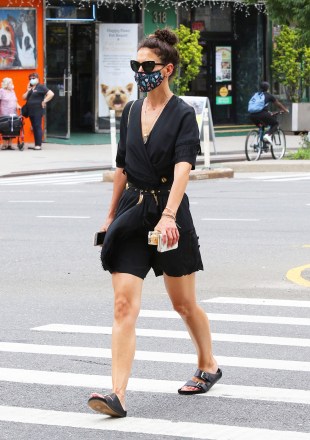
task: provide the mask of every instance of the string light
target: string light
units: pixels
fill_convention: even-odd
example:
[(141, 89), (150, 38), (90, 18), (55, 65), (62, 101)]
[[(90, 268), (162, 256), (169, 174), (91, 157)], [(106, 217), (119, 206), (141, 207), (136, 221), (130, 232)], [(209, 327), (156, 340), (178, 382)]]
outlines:
[[(44, 4), (48, 7), (51, 6), (58, 6), (59, 4), (66, 5), (71, 4), (80, 9), (84, 9), (96, 3), (98, 7), (102, 6), (111, 7), (115, 9), (119, 6), (126, 6), (131, 9), (134, 9), (136, 5), (141, 9), (148, 10), (148, 5), (154, 3), (164, 8), (175, 7), (176, 9), (179, 7), (188, 10), (208, 6), (212, 7), (214, 6), (218, 6), (222, 9), (232, 6), (234, 11), (235, 12), (240, 11), (244, 12), (246, 16), (250, 15), (250, 6), (242, 0), (158, 0), (81, 0), (73, 0), (66, 2), (66, 0), (55, 1), (53, 0), (7, 0), (7, 7), (38, 7)], [(264, 1), (258, 1), (258, 2), (254, 4), (259, 13), (266, 13), (266, 7)]]

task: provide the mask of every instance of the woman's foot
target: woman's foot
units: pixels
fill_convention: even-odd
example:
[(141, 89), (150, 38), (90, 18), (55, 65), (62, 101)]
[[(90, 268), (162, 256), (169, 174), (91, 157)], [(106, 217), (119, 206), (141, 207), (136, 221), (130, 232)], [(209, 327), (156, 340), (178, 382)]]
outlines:
[(197, 369), (194, 376), (191, 380), (187, 381), (185, 385), (178, 390), (178, 394), (198, 394), (205, 393), (210, 390), (211, 387), (222, 377), (222, 373), (221, 369), (217, 368), (215, 372), (210, 373), (199, 369)]
[(114, 393), (103, 395), (96, 393), (92, 393), (88, 401), (88, 406), (95, 411), (104, 414), (114, 417), (126, 417), (127, 413), (124, 409), (117, 395)]

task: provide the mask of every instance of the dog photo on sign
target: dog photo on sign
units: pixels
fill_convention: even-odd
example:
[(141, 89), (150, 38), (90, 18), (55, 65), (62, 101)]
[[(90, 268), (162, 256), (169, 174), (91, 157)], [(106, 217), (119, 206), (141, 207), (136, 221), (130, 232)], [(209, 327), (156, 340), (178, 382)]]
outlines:
[(101, 84), (101, 92), (103, 95), (110, 110), (115, 110), (115, 116), (120, 117), (125, 106), (128, 101), (133, 89), (133, 83), (128, 83), (125, 87), (121, 86), (109, 86), (105, 84)]
[(33, 8), (0, 8), (0, 70), (11, 69), (19, 69), (23, 68), (27, 69), (32, 68), (36, 68), (36, 10)]

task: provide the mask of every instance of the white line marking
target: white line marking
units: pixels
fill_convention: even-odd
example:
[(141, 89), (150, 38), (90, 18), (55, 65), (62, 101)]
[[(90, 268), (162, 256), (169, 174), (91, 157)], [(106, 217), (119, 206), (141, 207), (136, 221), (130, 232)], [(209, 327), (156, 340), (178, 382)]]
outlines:
[(60, 173), (56, 174), (46, 174), (34, 175), (15, 177), (10, 177), (1, 179), (0, 182), (6, 183), (9, 182), (16, 183), (20, 182), (39, 181), (49, 180), (54, 181), (52, 180), (69, 179), (84, 179), (92, 177), (101, 177), (102, 179), (102, 173), (91, 173), (87, 174), (83, 173)]
[(73, 219), (88, 219), (92, 217), (88, 216), (46, 216), (42, 215), (40, 216), (35, 216), (38, 218), (56, 218)]
[[(291, 325), (310, 326), (310, 319), (306, 318), (283, 317), (273, 316), (246, 315), (230, 314), (222, 314), (208, 313), (209, 320), (213, 321), (240, 322), (261, 323), (276, 324)], [(139, 316), (145, 318), (158, 318), (177, 319), (181, 319), (179, 315), (175, 311), (145, 310), (141, 310)]]
[(256, 222), (261, 220), (259, 219), (254, 219), (230, 218), (203, 218), (200, 220), (205, 221), (234, 221), (239, 222), (237, 221), (246, 222)]
[(282, 440), (309, 440), (309, 433), (296, 432), (292, 431), (280, 431), (264, 429), (200, 423), (173, 421), (162, 419), (153, 419), (129, 417), (121, 419), (117, 419), (102, 415), (71, 412), (64, 412), (31, 408), (17, 407), (10, 407), (0, 406), (0, 420), (10, 422), (52, 426), (58, 426), (85, 429), (91, 429), (101, 431), (111, 431), (131, 433), (141, 433), (151, 435), (156, 435), (178, 437), (187, 437), (206, 440), (259, 440), (263, 439)]
[[(0, 351), (7, 352), (55, 355), (67, 356), (90, 357), (104, 358), (111, 359), (111, 349), (71, 346), (59, 346), (34, 344), (14, 343), (0, 342)], [(285, 360), (234, 357), (216, 356), (219, 364), (229, 366), (245, 368), (270, 369), (290, 371), (301, 371), (310, 372), (310, 362), (306, 362)], [(173, 363), (196, 364), (198, 358), (193, 354), (187, 354), (166, 352), (136, 351), (135, 356), (135, 360), (146, 361)]]
[[(0, 381), (5, 382), (59, 386), (67, 386), (83, 388), (104, 389), (111, 389), (111, 376), (92, 375), (61, 372), (56, 372), (35, 370), (19, 369), (0, 368)], [(235, 385), (228, 385), (219, 383), (206, 394), (201, 394), (202, 397), (216, 397), (240, 399), (272, 401), (278, 402), (295, 403), (310, 405), (310, 390), (305, 390), (262, 387)], [(173, 394), (184, 384), (184, 381), (157, 380), (153, 379), (129, 378), (128, 391), (156, 393)]]
[(42, 181), (36, 182), (14, 183), (10, 184), (2, 184), (0, 183), (1, 186), (17, 186), (24, 185), (22, 186), (29, 185), (27, 186), (35, 185), (37, 186), (42, 185), (40, 186), (51, 185), (55, 186), (58, 185), (74, 185), (87, 183), (94, 182), (100, 182), (99, 180), (95, 179), (86, 179), (88, 180), (72, 181), (67, 182), (65, 181), (58, 182), (52, 181), (48, 181), (40, 182)]
[(289, 180), (292, 178), (298, 178), (303, 177), (310, 178), (310, 174), (309, 173), (305, 174), (301, 173), (296, 174), (292, 173), (292, 174), (285, 173), (285, 174), (280, 175), (276, 175), (264, 176), (266, 175), (261, 176), (251, 177), (251, 179), (258, 180), (263, 180), (267, 181), (268, 180), (281, 179), (285, 179)]
[(204, 300), (200, 302), (207, 303), (233, 304), (255, 305), (264, 306), (270, 306), (291, 307), (310, 308), (310, 301), (283, 300), (273, 299), (254, 298), (224, 297), (215, 297), (215, 298)]
[(284, 182), (299, 181), (310, 180), (310, 176), (307, 177), (291, 178), (282, 179), (278, 178), (266, 180), (265, 178), (263, 181), (267, 182)]
[(7, 202), (12, 203), (55, 203), (55, 201), (49, 201), (33, 200), (11, 200)]
[[(219, 333), (212, 333), (212, 337), (213, 341), (240, 343), (261, 344), (300, 347), (310, 347), (310, 339), (277, 337), (254, 335), (227, 334)], [(77, 325), (57, 324), (50, 324), (43, 326), (37, 327), (30, 329), (36, 331), (42, 331), (66, 333), (102, 334), (107, 335), (112, 335), (112, 327), (92, 326)], [(138, 329), (136, 331), (136, 335), (142, 337), (172, 338), (173, 339), (191, 339), (187, 331), (158, 330), (158, 329)]]

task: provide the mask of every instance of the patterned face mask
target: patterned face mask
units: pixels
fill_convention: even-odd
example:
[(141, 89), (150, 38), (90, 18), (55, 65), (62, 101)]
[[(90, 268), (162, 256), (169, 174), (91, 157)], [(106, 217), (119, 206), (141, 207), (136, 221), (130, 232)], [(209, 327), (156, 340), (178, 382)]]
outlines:
[(161, 69), (157, 71), (149, 73), (141, 72), (139, 72), (135, 73), (135, 80), (141, 92), (149, 92), (157, 87), (161, 84), (164, 79), (164, 78), (161, 73)]

